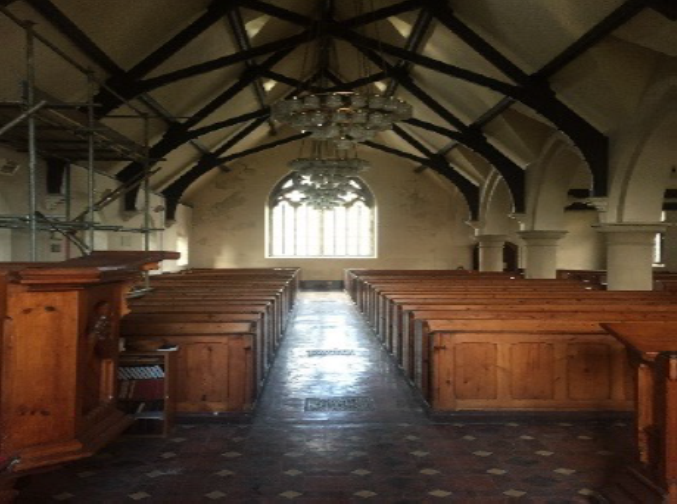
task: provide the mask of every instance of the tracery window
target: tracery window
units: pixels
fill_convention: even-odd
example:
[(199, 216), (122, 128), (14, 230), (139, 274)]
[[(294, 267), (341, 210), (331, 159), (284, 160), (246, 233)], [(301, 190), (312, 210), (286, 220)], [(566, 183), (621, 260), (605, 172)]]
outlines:
[(364, 182), (358, 177), (350, 179), (350, 190), (342, 198), (345, 202), (331, 209), (318, 209), (308, 204), (304, 191), (310, 185), (309, 178), (294, 172), (281, 181), (271, 193), (268, 208), (268, 257), (298, 257), (321, 258), (352, 257), (375, 257), (375, 207), (373, 195)]

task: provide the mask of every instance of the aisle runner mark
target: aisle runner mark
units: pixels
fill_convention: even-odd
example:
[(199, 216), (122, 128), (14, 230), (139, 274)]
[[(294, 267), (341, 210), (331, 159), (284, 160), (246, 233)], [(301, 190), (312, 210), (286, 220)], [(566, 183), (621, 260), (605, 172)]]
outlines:
[(325, 356), (348, 356), (355, 355), (355, 351), (348, 349), (316, 349), (312, 350), (307, 350), (308, 357)]
[(310, 412), (326, 412), (349, 411), (371, 411), (375, 409), (374, 399), (367, 397), (336, 397), (334, 398), (307, 398), (305, 404), (305, 411)]

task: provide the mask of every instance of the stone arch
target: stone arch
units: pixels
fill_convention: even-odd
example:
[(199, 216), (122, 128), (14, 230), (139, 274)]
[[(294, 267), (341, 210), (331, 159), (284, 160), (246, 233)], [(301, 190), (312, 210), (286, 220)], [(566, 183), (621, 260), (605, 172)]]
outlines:
[(515, 221), (510, 218), (513, 210), (513, 201), (509, 188), (504, 179), (498, 171), (492, 170), (482, 187), (481, 193), (480, 212), (480, 226), (483, 234), (505, 234), (507, 229), (510, 229), (516, 226)]
[(672, 77), (651, 88), (646, 94), (632, 124), (620, 134), (616, 143), (620, 147), (613, 154), (613, 175), (607, 212), (607, 223), (643, 223), (660, 221), (664, 192), (667, 187), (672, 169), (677, 163), (677, 143), (674, 138), (677, 127), (677, 77)]
[(527, 168), (527, 214), (525, 218), (526, 229), (539, 230), (560, 230), (564, 228), (564, 211), (568, 201), (568, 192), (575, 179), (583, 177), (586, 187), (591, 187), (592, 182), (590, 172), (578, 151), (574, 148), (559, 135), (555, 135), (547, 142), (537, 160)]

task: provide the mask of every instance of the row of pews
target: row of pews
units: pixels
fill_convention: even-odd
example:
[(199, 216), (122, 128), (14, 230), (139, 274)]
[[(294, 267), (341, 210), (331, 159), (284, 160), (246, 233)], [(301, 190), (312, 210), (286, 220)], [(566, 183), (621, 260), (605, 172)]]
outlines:
[(384, 345), (427, 402), (433, 414), (467, 414), (563, 412), (611, 413), (635, 410), (637, 461), (603, 491), (606, 502), (677, 502), (677, 293), (673, 291), (603, 291), (589, 275), (551, 280), (525, 280), (507, 273), (483, 273), (460, 271), (345, 270), (346, 290)]
[(129, 302), (131, 313), (122, 320), (122, 333), (127, 347), (139, 350), (150, 350), (162, 347), (178, 347), (175, 375), (176, 391), (176, 413), (180, 416), (239, 416), (251, 413), (280, 343), (297, 295), (299, 278), (299, 268), (256, 269), (193, 269), (179, 273), (151, 276), (150, 291)]

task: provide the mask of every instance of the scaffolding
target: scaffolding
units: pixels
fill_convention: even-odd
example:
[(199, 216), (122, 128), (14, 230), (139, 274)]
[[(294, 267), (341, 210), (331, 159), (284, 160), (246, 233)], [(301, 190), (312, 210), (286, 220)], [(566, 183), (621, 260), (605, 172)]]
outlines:
[[(135, 106), (96, 77), (92, 69), (84, 67), (35, 30), (32, 22), (19, 19), (5, 7), (0, 7), (2, 13), (25, 32), (25, 76), (21, 101), (0, 101), (0, 142), (28, 155), (28, 201), (26, 215), (0, 215), (0, 228), (29, 230), (29, 261), (38, 261), (38, 234), (42, 232), (60, 233), (84, 255), (90, 254), (95, 250), (95, 231), (142, 233), (144, 250), (150, 250), (151, 233), (165, 228), (151, 228), (151, 202), (150, 177), (159, 170), (151, 168), (149, 114)], [(36, 63), (35, 52), (37, 43), (43, 45), (85, 78), (87, 97), (84, 102), (61, 102), (41, 93), (36, 85)], [(38, 157), (58, 159), (66, 163), (63, 183), (64, 211), (60, 217), (48, 216), (38, 210)], [(144, 135), (142, 146), (96, 120), (95, 92), (102, 88), (116, 97), (133, 112), (119, 117), (142, 120)], [(96, 223), (95, 214), (129, 192), (140, 188), (143, 192), (143, 226), (138, 228)], [(139, 175), (97, 200), (96, 196), (96, 174), (95, 165), (96, 161), (127, 161), (140, 163), (144, 168)], [(76, 216), (72, 215), (71, 164), (82, 166), (87, 170), (87, 208)], [(66, 247), (66, 257), (70, 258), (70, 247)]]

